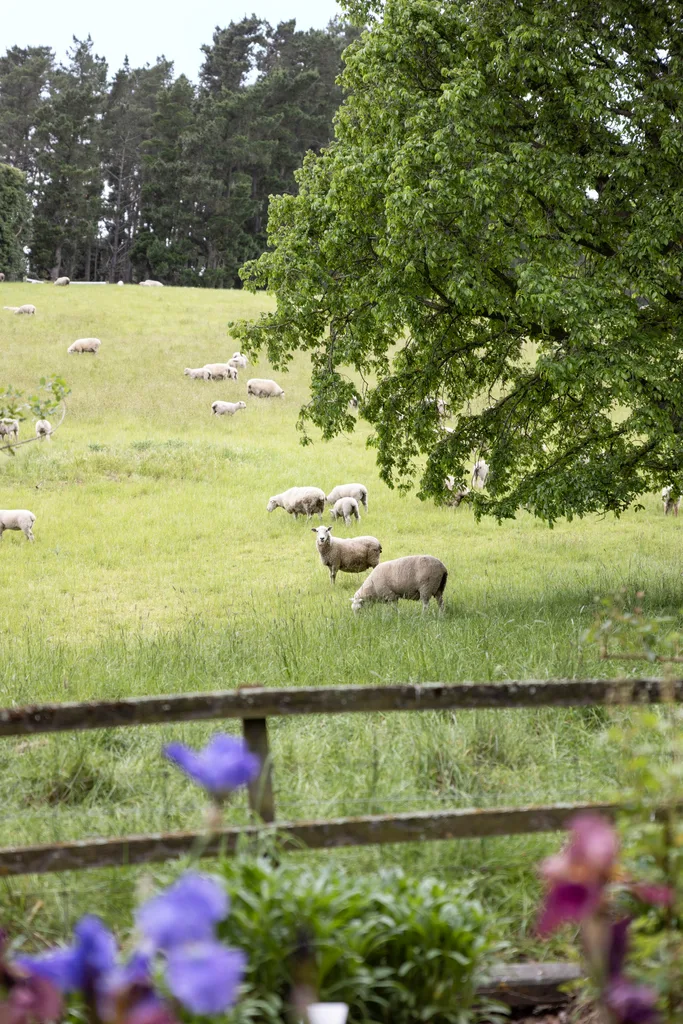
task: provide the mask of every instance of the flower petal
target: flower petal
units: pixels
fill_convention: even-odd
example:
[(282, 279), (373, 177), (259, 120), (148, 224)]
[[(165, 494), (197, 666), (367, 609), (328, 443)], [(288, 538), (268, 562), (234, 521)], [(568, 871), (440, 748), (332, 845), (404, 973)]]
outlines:
[(610, 932), (608, 958), (608, 978), (616, 978), (620, 976), (626, 957), (628, 950), (628, 930), (631, 922), (631, 918), (625, 918), (611, 925)]
[(171, 993), (191, 1012), (205, 1015), (222, 1013), (234, 1004), (246, 965), (246, 956), (242, 951), (228, 948), (217, 942), (203, 942), (183, 947), (176, 947), (169, 954), (167, 960), (167, 980)]
[(657, 993), (649, 987), (635, 984), (624, 978), (618, 978), (608, 988), (605, 994), (605, 1002), (620, 1024), (652, 1024), (660, 1018), (656, 1009)]
[(206, 786), (207, 782), (204, 772), (202, 761), (195, 751), (179, 742), (173, 742), (168, 744), (163, 748), (163, 752), (166, 757), (181, 768), (194, 781), (203, 786)]
[(538, 933), (542, 935), (550, 933), (566, 922), (577, 922), (592, 913), (600, 901), (600, 888), (596, 886), (588, 886), (575, 883), (568, 883), (562, 882), (552, 886), (547, 894), (537, 927)]
[(45, 979), (56, 987), (61, 992), (67, 993), (79, 990), (82, 986), (83, 980), (83, 963), (78, 951), (72, 948), (65, 948), (35, 957), (23, 956), (17, 958), (16, 963), (31, 974), (39, 978)]
[(226, 893), (222, 885), (210, 876), (188, 872), (164, 892), (141, 907), (136, 914), (137, 927), (158, 949), (167, 950), (189, 942), (197, 942), (213, 939), (215, 925), (227, 915), (229, 905)]
[(629, 891), (633, 893), (637, 898), (646, 903), (667, 907), (672, 906), (675, 900), (675, 892), (668, 886), (644, 883), (637, 883), (629, 886)]
[(612, 823), (598, 814), (591, 812), (585, 812), (574, 817), (570, 823), (571, 834), (570, 853), (572, 861), (584, 865), (597, 875), (604, 876), (609, 874), (617, 858), (619, 846), (618, 835)]

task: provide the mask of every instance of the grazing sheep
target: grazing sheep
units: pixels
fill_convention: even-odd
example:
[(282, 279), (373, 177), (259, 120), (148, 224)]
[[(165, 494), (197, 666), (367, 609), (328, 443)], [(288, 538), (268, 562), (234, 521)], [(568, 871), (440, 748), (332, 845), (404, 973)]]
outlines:
[(10, 438), (10, 445), (12, 442), (12, 436), (15, 443), (18, 439), (19, 431), (19, 423), (18, 419), (4, 418), (0, 420), (0, 438)]
[(230, 364), (238, 368), (244, 369), (248, 366), (248, 361), (246, 357), (239, 352), (235, 352), (229, 361)]
[(198, 369), (186, 368), (183, 373), (193, 379), (200, 379), (207, 380), (211, 379), (211, 375), (207, 367), (197, 368)]
[(67, 350), (67, 354), (77, 354), (84, 353), (97, 354), (101, 343), (100, 339), (94, 338), (77, 339)]
[(16, 315), (34, 315), (36, 311), (35, 305), (29, 304), (25, 304), (19, 307), (6, 306), (2, 307), (7, 310), (12, 311)]
[(209, 372), (209, 379), (219, 380), (224, 379), (228, 379), (237, 380), (237, 370), (227, 363), (216, 363), (214, 364), (205, 364), (204, 369)]
[(368, 495), (367, 488), (363, 485), (354, 482), (353, 484), (339, 485), (333, 488), (326, 498), (327, 503), (334, 506), (339, 499), (346, 497), (354, 498), (357, 502), (362, 503), (367, 513), (368, 510)]
[(455, 477), (449, 474), (444, 480), (445, 487), (452, 492), (452, 498), (447, 503), (456, 508), (470, 493), (470, 488), (461, 482), (456, 484)]
[(481, 489), (485, 487), (486, 482), (489, 472), (490, 467), (482, 457), (476, 461), (473, 469), (472, 478), (472, 488)]
[(288, 514), (293, 514), (295, 519), (300, 515), (306, 515), (308, 521), (313, 514), (318, 514), (321, 520), (325, 502), (325, 494), (319, 487), (293, 487), (282, 493), (269, 498), (266, 511), (271, 512), (277, 508), (283, 508)]
[(369, 575), (352, 599), (352, 607), (355, 613), (367, 602), (376, 601), (391, 603), (397, 602), (401, 598), (409, 600), (421, 600), (425, 611), (432, 596), (436, 600), (440, 610), (443, 610), (443, 594), (449, 573), (440, 559), (427, 555), (411, 555), (382, 563)]
[(345, 539), (337, 538), (331, 535), (332, 527), (320, 526), (311, 530), (316, 533), (316, 545), (321, 561), (329, 570), (331, 584), (335, 583), (337, 572), (357, 573), (375, 567), (379, 564), (382, 547), (377, 538), (370, 536), (363, 536)]
[(359, 395), (355, 395), (348, 401), (348, 409), (358, 409), (359, 403)]
[(5, 274), (0, 272), (0, 282), (4, 282), (5, 280)]
[(42, 440), (48, 439), (46, 440), (51, 443), (52, 425), (45, 419), (41, 419), (36, 422), (35, 429), (36, 436)]
[(285, 392), (274, 380), (253, 378), (247, 382), (247, 394), (261, 398), (279, 397), (284, 398)]
[(234, 415), (239, 410), (246, 409), (246, 404), (242, 401), (235, 403), (223, 401), (214, 401), (211, 406), (214, 415)]
[(124, 286), (124, 284), (123, 280), (119, 280), (117, 283), (117, 286)]
[(680, 501), (680, 496), (674, 500), (672, 496), (673, 485), (668, 485), (662, 489), (661, 495), (664, 506), (664, 512), (666, 516), (672, 511), (677, 518)]
[(70, 279), (67, 275), (62, 277), (58, 277), (54, 282), (54, 286), (68, 286), (70, 283)]
[(0, 541), (5, 530), (22, 530), (29, 541), (34, 541), (34, 536), (32, 531), (32, 527), (36, 520), (36, 516), (28, 510), (0, 510)]
[(140, 282), (140, 286), (155, 287), (163, 287), (162, 283), (151, 279), (147, 279), (147, 280)]
[(358, 503), (355, 498), (345, 497), (338, 500), (331, 511), (331, 515), (334, 521), (338, 518), (343, 517), (346, 526), (351, 525), (353, 517), (360, 522)]

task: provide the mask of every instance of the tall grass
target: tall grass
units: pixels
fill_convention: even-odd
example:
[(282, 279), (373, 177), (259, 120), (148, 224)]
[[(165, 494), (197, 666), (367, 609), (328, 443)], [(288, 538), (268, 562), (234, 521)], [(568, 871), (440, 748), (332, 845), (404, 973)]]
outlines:
[[(524, 513), (511, 523), (476, 523), (466, 506), (456, 512), (397, 495), (379, 481), (363, 423), (352, 436), (301, 449), (295, 427), (298, 406), (308, 398), (308, 361), (299, 355), (287, 375), (275, 374), (287, 391), (284, 402), (246, 399), (247, 376), (274, 374), (265, 363), (250, 368), (237, 383), (190, 381), (182, 369), (229, 357), (236, 346), (226, 335), (225, 322), (269, 306), (264, 296), (194, 290), (115, 288), (57, 289), (2, 285), (3, 304), (36, 303), (36, 318), (2, 318), (2, 382), (31, 390), (41, 375), (59, 372), (73, 387), (67, 418), (51, 445), (37, 442), (0, 462), (0, 507), (28, 507), (37, 515), (35, 545), (8, 533), (0, 546), (0, 704), (206, 690), (258, 683), (266, 686), (565, 677), (622, 671), (599, 661), (580, 639), (593, 614), (594, 597), (621, 588), (644, 589), (649, 610), (679, 614), (683, 523), (663, 517), (656, 496), (645, 497), (645, 512), (562, 524), (551, 532)], [(605, 736), (610, 721), (629, 712), (543, 710), (301, 718), (272, 722), (278, 814), (295, 818), (612, 796), (624, 783), (619, 761)], [(193, 826), (202, 820), (195, 792), (159, 758), (160, 743), (173, 736), (200, 743), (216, 726), (174, 726), (5, 741), (0, 747), (3, 788), (2, 844)], [(373, 533), (383, 544), (385, 559), (422, 551), (439, 556), (449, 568), (445, 616), (422, 615), (417, 606), (367, 608), (355, 618), (348, 603), (360, 579), (342, 574), (332, 588), (305, 523), (264, 510), (269, 496), (293, 484), (332, 485), (353, 480), (369, 486), (371, 510), (355, 528), (334, 524), (338, 534)], [(459, 880), (474, 879), (491, 909), (509, 919), (514, 948), (524, 947), (537, 893), (532, 864), (556, 838), (523, 838), (430, 844), (305, 855), (313, 862), (334, 858), (362, 871), (393, 863)], [(136, 872), (106, 872), (86, 877), (17, 880), (0, 891), (0, 912), (16, 918), (41, 901), (35, 925), (54, 935), (84, 905), (125, 923)], [(210, 404), (215, 398), (245, 398), (249, 408), (234, 417), (211, 417)], [(77, 336), (101, 337), (99, 356), (66, 356), (66, 348)], [(231, 813), (234, 821), (247, 820), (241, 801)]]

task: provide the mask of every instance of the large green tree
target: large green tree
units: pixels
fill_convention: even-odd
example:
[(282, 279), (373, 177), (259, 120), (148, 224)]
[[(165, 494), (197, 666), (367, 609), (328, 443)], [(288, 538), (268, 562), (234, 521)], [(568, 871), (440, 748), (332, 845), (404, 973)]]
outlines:
[(0, 270), (7, 279), (22, 279), (26, 271), (26, 258), (24, 248), (30, 240), (31, 206), (27, 190), (25, 175), (16, 168), (0, 163)]
[[(271, 250), (242, 272), (250, 287), (268, 287), (278, 296), (277, 312), (236, 330), (252, 350), (264, 345), (275, 366), (285, 365), (297, 348), (313, 354), (312, 398), (302, 414), (328, 437), (354, 426), (346, 404), (356, 386), (347, 369), (363, 376), (361, 413), (372, 425), (382, 477), (406, 486), (419, 474), (422, 495), (443, 499), (446, 474), (465, 479), (473, 455), (483, 453), (491, 467), (488, 491), (476, 497), (476, 511), (507, 518), (524, 505), (549, 522), (561, 516), (626, 509), (642, 491), (683, 477), (683, 3), (671, 0), (635, 4), (621, 0), (449, 0), (388, 0), (383, 8), (360, 1), (348, 5), (372, 24), (350, 51), (343, 80), (349, 94), (336, 119), (336, 139), (324, 154), (308, 157), (298, 177), (299, 195), (278, 197), (269, 208)], [(435, 398), (445, 398), (455, 414), (448, 431), (439, 420)]]

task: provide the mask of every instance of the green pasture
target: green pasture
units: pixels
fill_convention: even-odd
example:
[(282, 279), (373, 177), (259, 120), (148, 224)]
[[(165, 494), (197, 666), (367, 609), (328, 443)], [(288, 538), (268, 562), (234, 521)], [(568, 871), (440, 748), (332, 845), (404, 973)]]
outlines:
[[(470, 508), (438, 508), (392, 491), (379, 481), (363, 422), (352, 436), (303, 448), (295, 427), (298, 409), (308, 396), (307, 358), (299, 356), (286, 374), (252, 364), (235, 382), (190, 381), (182, 369), (228, 359), (237, 346), (227, 335), (226, 322), (270, 307), (270, 299), (241, 292), (2, 284), (2, 305), (36, 304), (35, 318), (0, 312), (0, 382), (33, 392), (41, 375), (60, 374), (72, 388), (66, 419), (52, 441), (28, 444), (0, 462), (0, 507), (32, 509), (37, 518), (33, 546), (19, 533), (6, 533), (0, 547), (0, 705), (206, 690), (256, 683), (270, 686), (534, 678), (619, 674), (624, 668), (602, 663), (580, 639), (594, 613), (594, 597), (625, 587), (645, 591), (648, 611), (677, 613), (682, 601), (682, 521), (664, 517), (657, 495), (644, 496), (645, 511), (546, 528), (525, 513), (502, 525), (475, 522)], [(279, 815), (308, 818), (446, 807), (488, 806), (612, 796), (627, 782), (605, 733), (616, 712), (545, 711), (349, 716), (271, 722)], [(167, 726), (2, 742), (2, 845), (195, 826), (204, 814), (195, 790), (161, 761), (159, 745), (174, 736), (198, 743), (212, 731), (210, 726)], [(369, 489), (369, 512), (357, 527), (334, 526), (338, 534), (371, 533), (381, 540), (385, 560), (414, 552), (437, 555), (449, 568), (445, 615), (421, 614), (419, 604), (368, 608), (354, 618), (349, 601), (361, 578), (341, 575), (332, 589), (305, 521), (265, 511), (269, 496), (297, 483), (325, 488), (352, 480)], [(396, 862), (421, 875), (428, 871), (471, 884), (503, 922), (514, 951), (528, 946), (537, 894), (533, 865), (559, 838), (533, 837), (316, 854), (367, 869)], [(18, 922), (29, 911), (38, 938), (56, 934), (84, 906), (124, 926), (138, 872), (6, 881), (0, 889), (0, 914)], [(248, 376), (274, 376), (287, 392), (284, 400), (256, 400), (245, 396)], [(67, 356), (68, 344), (85, 335), (102, 339), (99, 356)], [(213, 399), (246, 400), (248, 409), (232, 417), (212, 417)], [(228, 815), (233, 821), (247, 820), (243, 795)], [(20, 437), (33, 434), (33, 421), (25, 422)]]

